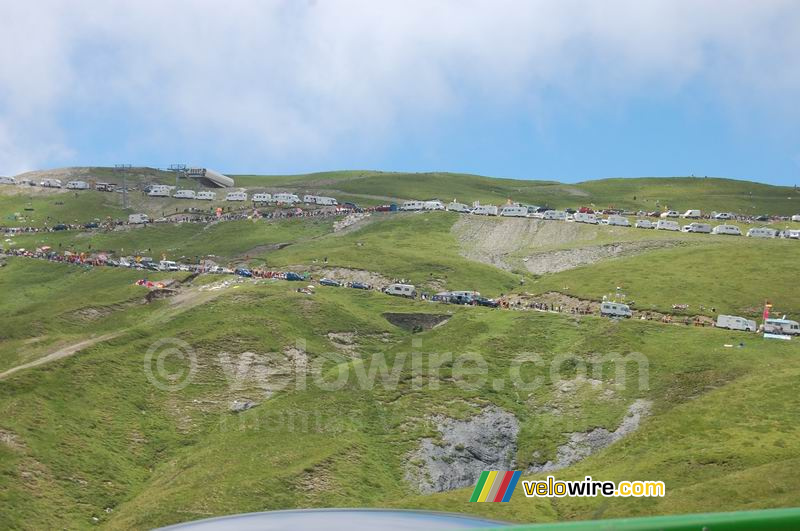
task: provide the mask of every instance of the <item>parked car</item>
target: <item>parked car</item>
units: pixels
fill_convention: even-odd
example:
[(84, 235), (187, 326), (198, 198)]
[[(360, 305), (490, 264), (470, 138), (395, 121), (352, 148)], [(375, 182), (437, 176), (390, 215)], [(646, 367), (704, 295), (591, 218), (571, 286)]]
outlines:
[(85, 224), (84, 223), (84, 228), (87, 229), (92, 229), (100, 227), (98, 226), (100, 225), (96, 222), (90, 222)]
[(499, 302), (485, 297), (474, 297), (474, 303), (479, 306), (482, 306), (495, 308), (499, 307)]
[(68, 229), (67, 225), (63, 224), (58, 224), (53, 227), (53, 230), (57, 231), (61, 231), (66, 230)]
[(287, 273), (286, 274), (286, 280), (291, 281), (301, 281), (305, 278), (301, 275), (293, 272), (289, 272)]
[(342, 284), (338, 281), (334, 279), (324, 278), (322, 278), (319, 282), (321, 285), (335, 287), (340, 287)]
[(369, 284), (361, 282), (353, 282), (349, 284), (350, 288), (366, 290), (369, 290), (373, 287)]
[(246, 268), (236, 268), (234, 272), (237, 275), (243, 277), (251, 278), (253, 276), (252, 271)]

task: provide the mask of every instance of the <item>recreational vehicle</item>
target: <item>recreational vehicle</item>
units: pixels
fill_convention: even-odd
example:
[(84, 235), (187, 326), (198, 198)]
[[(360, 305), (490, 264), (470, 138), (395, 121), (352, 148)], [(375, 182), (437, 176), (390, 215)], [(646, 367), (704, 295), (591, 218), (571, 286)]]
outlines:
[(17, 185), (16, 181), (14, 177), (0, 177), (0, 184)]
[(675, 221), (666, 220), (662, 219), (657, 222), (656, 226), (656, 230), (680, 231), (680, 225)]
[(800, 239), (800, 230), (789, 230), (785, 232), (785, 238), (794, 239)]
[(709, 224), (693, 222), (683, 227), (683, 232), (698, 233), (711, 233), (712, 228)]
[(791, 216), (791, 220), (794, 222), (800, 222), (800, 214), (799, 214)]
[(775, 238), (777, 235), (777, 231), (773, 229), (761, 227), (761, 228), (750, 228), (746, 234), (747, 237), (762, 238)]
[(411, 298), (415, 298), (416, 294), (415, 287), (412, 285), (395, 283), (388, 286), (382, 291), (387, 294), (397, 296), (401, 296)]
[(567, 217), (567, 213), (565, 211), (553, 210), (548, 210), (543, 213), (542, 219), (547, 220), (554, 220), (565, 221)]
[(244, 191), (231, 191), (226, 194), (225, 201), (247, 201), (247, 193)]
[(724, 328), (732, 330), (737, 330), (755, 332), (757, 328), (755, 321), (736, 316), (726, 315), (718, 315), (715, 326), (719, 328)]
[(149, 222), (149, 217), (145, 214), (139, 213), (134, 214), (130, 214), (128, 220), (128, 224), (140, 224)]
[(655, 224), (648, 220), (637, 220), (635, 223), (635, 227), (638, 228), (651, 229), (655, 228)]
[(423, 210), (445, 210), (445, 206), (441, 201), (437, 200), (431, 200), (429, 201), (425, 201), (423, 205)]
[(47, 178), (40, 181), (39, 185), (42, 187), (57, 188), (62, 188), (62, 181), (58, 179)]
[(528, 208), (521, 206), (504, 206), (500, 211), (498, 215), (508, 217), (528, 217)]
[(493, 205), (478, 205), (472, 212), (472, 214), (479, 215), (494, 216), (498, 216), (498, 207)]
[(273, 195), (273, 199), (275, 202), (282, 203), (292, 204), (300, 202), (299, 198), (296, 194), (286, 193), (278, 193)]
[(764, 325), (764, 332), (767, 333), (791, 335), (800, 335), (800, 325), (796, 321), (784, 319), (766, 319)]
[(196, 197), (196, 192), (192, 190), (184, 189), (175, 192), (173, 196), (174, 198), (195, 199)]
[(469, 213), (471, 210), (467, 204), (460, 203), (453, 201), (447, 205), (446, 209), (449, 211)]
[(268, 203), (272, 201), (272, 197), (271, 194), (267, 193), (257, 193), (252, 196), (252, 200), (253, 202), (262, 203)]
[(334, 197), (318, 196), (315, 199), (317, 205), (328, 206), (334, 206), (338, 205), (338, 202)]
[(684, 218), (694, 219), (698, 219), (703, 216), (701, 210), (698, 210), (694, 209), (694, 210), (690, 209), (685, 212), (682, 216)]
[(605, 316), (614, 317), (619, 317), (628, 318), (632, 317), (632, 312), (629, 306), (625, 304), (620, 303), (608, 302), (603, 302), (601, 305), (601, 315)]
[(303, 200), (304, 203), (309, 204), (315, 204), (316, 202), (316, 196), (312, 195), (304, 195)]
[(166, 185), (153, 185), (148, 192), (148, 196), (153, 197), (170, 197), (170, 187)]
[(78, 190), (85, 190), (90, 188), (88, 183), (84, 181), (70, 181), (66, 184), (65, 188), (69, 189)]
[(593, 213), (578, 212), (574, 214), (574, 221), (576, 222), (592, 224), (598, 224), (599, 222), (596, 217), (597, 216)]
[(741, 232), (738, 226), (732, 225), (728, 225), (725, 224), (716, 226), (712, 230), (712, 234), (719, 235), (733, 235), (740, 236)]
[(117, 185), (113, 183), (97, 182), (94, 188), (98, 191), (104, 191), (111, 192), (115, 191)]
[(630, 221), (626, 217), (618, 215), (611, 215), (607, 217), (608, 225), (631, 227)]
[(196, 199), (201, 200), (215, 200), (216, 198), (216, 192), (210, 191), (201, 191), (196, 194)]
[(660, 218), (663, 219), (672, 218), (676, 218), (680, 217), (678, 212), (673, 210), (669, 210), (660, 214)]
[(422, 210), (424, 207), (424, 201), (405, 201), (400, 207), (400, 211), (413, 211)]

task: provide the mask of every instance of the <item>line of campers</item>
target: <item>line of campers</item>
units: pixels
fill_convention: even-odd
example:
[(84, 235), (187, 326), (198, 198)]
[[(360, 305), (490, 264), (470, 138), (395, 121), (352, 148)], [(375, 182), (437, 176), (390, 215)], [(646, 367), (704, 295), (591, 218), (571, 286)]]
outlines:
[[(183, 189), (172, 192), (176, 187), (165, 185), (154, 185), (149, 188), (148, 196), (153, 197), (170, 197), (182, 199), (209, 200), (216, 200), (217, 196), (216, 192), (210, 191), (202, 191), (196, 192), (193, 190)], [(256, 203), (269, 203), (292, 204), (300, 203), (301, 199), (296, 194), (288, 193), (278, 193), (274, 194), (266, 193), (256, 193), (251, 196), (251, 200)], [(335, 206), (339, 204), (334, 198), (321, 196), (305, 195), (302, 202), (309, 204), (326, 205)], [(234, 202), (243, 202), (248, 200), (248, 195), (246, 191), (240, 190), (234, 190), (226, 193), (224, 200)]]

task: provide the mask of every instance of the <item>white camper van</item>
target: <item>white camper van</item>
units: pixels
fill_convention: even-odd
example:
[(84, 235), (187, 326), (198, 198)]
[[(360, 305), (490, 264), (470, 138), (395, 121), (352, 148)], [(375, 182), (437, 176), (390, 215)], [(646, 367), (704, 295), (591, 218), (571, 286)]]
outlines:
[(446, 209), (449, 211), (468, 213), (472, 210), (470, 208), (467, 204), (460, 203), (453, 201), (447, 205)]
[(398, 208), (403, 211), (416, 211), (424, 209), (424, 201), (406, 201)]
[(338, 201), (332, 197), (321, 196), (317, 196), (315, 200), (317, 205), (328, 206), (334, 206), (338, 205)]
[(136, 224), (149, 223), (149, 218), (146, 214), (139, 213), (135, 214), (130, 214), (128, 220), (128, 224)]
[(618, 215), (609, 215), (607, 219), (608, 225), (612, 226), (622, 226), (629, 227), (631, 226), (630, 222), (626, 217)]
[(17, 185), (16, 181), (14, 177), (10, 177), (0, 176), (0, 184)]
[(472, 212), (472, 214), (479, 215), (494, 216), (498, 216), (498, 207), (493, 205), (478, 205)]
[(175, 198), (191, 199), (195, 199), (196, 197), (196, 192), (192, 190), (184, 189), (175, 192), (173, 196)]
[(592, 224), (599, 224), (595, 214), (576, 212), (573, 216), (575, 222), (578, 222)]
[(749, 229), (746, 235), (747, 237), (760, 238), (775, 238), (777, 235), (777, 231), (773, 229), (761, 227), (762, 228), (753, 228)]
[(800, 222), (800, 214), (796, 214), (791, 217), (791, 220), (794, 222)]
[(75, 190), (85, 190), (90, 188), (88, 183), (84, 181), (70, 181), (66, 184), (65, 188)]
[(764, 325), (764, 332), (769, 333), (791, 335), (800, 335), (800, 325), (796, 321), (784, 319), (766, 319)]
[(423, 210), (445, 210), (445, 206), (441, 201), (437, 200), (431, 200), (423, 202)]
[(178, 271), (179, 268), (176, 262), (167, 260), (160, 260), (158, 268), (162, 271)]
[(724, 224), (713, 227), (712, 234), (719, 235), (732, 235), (741, 236), (741, 232), (738, 226), (732, 225), (728, 225)]
[(153, 197), (170, 197), (170, 187), (166, 185), (153, 185), (148, 192), (148, 196)]
[(702, 217), (702, 213), (701, 210), (694, 209), (690, 209), (685, 212), (682, 216), (683, 218), (694, 219), (698, 219)]
[(719, 328), (724, 328), (732, 330), (737, 330), (755, 332), (757, 328), (755, 321), (736, 316), (726, 315), (718, 315), (715, 326)]
[(292, 204), (300, 202), (299, 198), (296, 194), (288, 193), (278, 193), (273, 195), (273, 199), (275, 202), (282, 203)]
[(603, 302), (601, 305), (601, 315), (605, 316), (614, 317), (619, 317), (628, 318), (632, 317), (632, 312), (629, 306), (625, 304), (612, 302)]
[(411, 298), (415, 298), (416, 294), (415, 287), (412, 285), (395, 283), (388, 286), (382, 291), (387, 294), (397, 296), (401, 296)]
[(262, 203), (268, 203), (272, 201), (272, 197), (271, 194), (267, 193), (257, 193), (252, 196), (252, 200), (253, 202)]
[(40, 181), (39, 185), (42, 187), (57, 188), (62, 188), (62, 181), (58, 179), (47, 178)]
[(711, 233), (712, 228), (709, 224), (694, 222), (683, 227), (683, 232), (696, 233)]
[(565, 211), (552, 210), (548, 210), (543, 213), (543, 218), (541, 219), (548, 220), (553, 220), (566, 221), (567, 215)]
[(635, 223), (635, 227), (638, 228), (651, 229), (655, 228), (655, 224), (649, 220), (637, 220)]
[(201, 191), (196, 194), (196, 199), (201, 200), (215, 200), (216, 198), (216, 192), (210, 191)]
[(680, 231), (680, 227), (678, 223), (679, 222), (667, 220), (662, 219), (657, 222), (656, 226), (656, 230)]
[(248, 197), (246, 191), (231, 191), (226, 194), (225, 201), (247, 201)]
[(505, 206), (500, 210), (499, 215), (509, 217), (528, 217), (528, 208), (520, 206)]

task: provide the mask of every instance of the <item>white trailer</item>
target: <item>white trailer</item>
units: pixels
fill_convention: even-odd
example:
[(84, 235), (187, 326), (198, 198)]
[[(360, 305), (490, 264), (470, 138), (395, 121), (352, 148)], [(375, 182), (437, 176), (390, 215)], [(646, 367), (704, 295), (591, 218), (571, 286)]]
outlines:
[(649, 220), (637, 220), (635, 223), (635, 227), (638, 228), (651, 229), (655, 228), (655, 224)]
[(402, 284), (396, 283), (388, 285), (383, 291), (387, 294), (397, 296), (401, 296), (411, 298), (415, 298), (416, 295), (415, 286), (407, 284)]
[(719, 235), (732, 235), (741, 236), (741, 231), (737, 225), (730, 225), (724, 224), (716, 226), (712, 229), (712, 234)]
[(683, 232), (696, 233), (711, 233), (712, 229), (710, 225), (703, 223), (694, 222), (683, 227)]
[(0, 176), (0, 184), (15, 185), (17, 184), (15, 178), (13, 177), (8, 177)]
[(446, 210), (450, 211), (468, 213), (472, 210), (468, 205), (454, 201), (447, 205)]
[(702, 213), (701, 210), (694, 209), (690, 209), (685, 212), (682, 216), (683, 218), (694, 219), (698, 219), (702, 217)]
[(612, 226), (622, 226), (629, 227), (631, 226), (630, 222), (626, 217), (618, 215), (609, 215), (607, 219), (608, 221), (608, 225)]
[(680, 231), (681, 229), (678, 223), (674, 221), (662, 219), (657, 222), (656, 226), (656, 230)]
[(613, 317), (617, 317), (628, 318), (632, 317), (632, 312), (629, 306), (625, 304), (612, 302), (603, 302), (601, 305), (601, 315), (606, 316)]
[(277, 193), (273, 195), (273, 201), (280, 203), (292, 204), (300, 202), (300, 198), (296, 194), (288, 193)]
[(196, 199), (200, 200), (204, 200), (211, 201), (216, 199), (216, 192), (210, 191), (201, 191), (196, 194)]
[(258, 203), (268, 203), (272, 201), (272, 197), (271, 194), (267, 193), (257, 193), (252, 196), (252, 201)]
[(332, 197), (321, 196), (317, 196), (315, 201), (317, 205), (326, 206), (334, 206), (338, 205), (338, 201)]
[(416, 211), (424, 209), (424, 201), (406, 201), (400, 206), (399, 210), (406, 211)]
[(472, 214), (479, 215), (494, 216), (498, 216), (498, 207), (493, 205), (478, 205), (472, 212)]
[(149, 218), (146, 214), (140, 213), (130, 214), (128, 220), (128, 224), (138, 224), (149, 223)]
[(800, 325), (796, 321), (784, 319), (766, 319), (764, 325), (764, 332), (767, 333), (791, 335), (800, 335)]
[(565, 221), (567, 217), (567, 213), (565, 211), (555, 210), (548, 210), (543, 213), (542, 219), (547, 220), (554, 220)]
[(585, 223), (590, 224), (598, 224), (599, 222), (595, 214), (589, 213), (576, 212), (573, 216), (575, 222)]
[(777, 231), (769, 228), (762, 227), (760, 228), (750, 228), (746, 234), (747, 237), (760, 238), (776, 238), (777, 234)]
[(441, 201), (437, 200), (430, 200), (424, 202), (423, 207), (424, 210), (445, 210), (445, 205)]
[(225, 201), (232, 201), (236, 202), (247, 201), (247, 193), (244, 191), (231, 191), (226, 194)]
[(58, 179), (47, 178), (40, 181), (39, 185), (42, 187), (55, 188), (62, 188), (62, 181)]
[(503, 206), (499, 213), (500, 216), (511, 217), (528, 217), (528, 208), (521, 206)]
[(174, 193), (173, 198), (191, 199), (196, 199), (196, 192), (192, 190), (182, 189), (183, 190), (178, 190)]
[(169, 197), (171, 189), (168, 185), (153, 185), (150, 189), (147, 196), (154, 197)]
[(715, 324), (715, 327), (735, 330), (755, 332), (757, 328), (755, 321), (736, 316), (726, 315), (719, 315)]
[(84, 181), (78, 181), (71, 181), (67, 182), (65, 188), (69, 189), (78, 190), (85, 190), (90, 188), (88, 183)]

